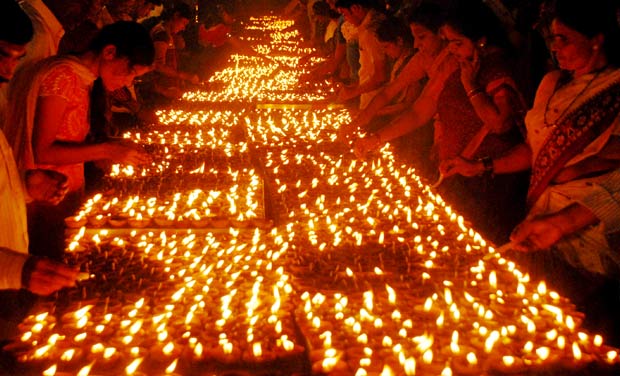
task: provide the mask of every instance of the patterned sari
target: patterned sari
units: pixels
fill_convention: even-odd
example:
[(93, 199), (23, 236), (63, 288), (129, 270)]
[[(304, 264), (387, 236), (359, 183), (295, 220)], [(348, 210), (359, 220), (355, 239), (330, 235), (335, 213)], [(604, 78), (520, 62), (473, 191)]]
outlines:
[[(528, 205), (532, 206), (562, 169), (567, 166), (568, 162), (579, 157), (583, 153), (588, 151), (587, 147), (599, 138), (597, 145), (601, 148), (611, 135), (612, 125), (616, 124), (620, 113), (620, 71), (616, 71), (603, 74), (597, 72), (582, 79), (579, 85), (556, 91), (562, 78), (558, 75), (552, 94), (541, 94), (548, 96), (544, 109), (534, 107), (533, 111), (543, 111), (542, 117), (543, 126), (550, 129), (545, 131), (546, 137), (533, 148), (534, 156), (530, 186), (528, 193)], [(549, 124), (554, 113), (559, 114), (555, 120)], [(584, 84), (585, 88), (575, 93)], [(541, 129), (535, 128), (534, 131), (540, 133)]]
[[(528, 143), (532, 151), (532, 172), (528, 198), (530, 209), (528, 216), (533, 217), (556, 212), (576, 202), (590, 209), (601, 220), (599, 224), (586, 228), (563, 239), (548, 254), (560, 262), (565, 262), (577, 269), (609, 276), (620, 275), (620, 254), (609, 242), (607, 235), (617, 230), (620, 219), (620, 210), (613, 210), (618, 201), (614, 192), (620, 183), (618, 170), (557, 184), (553, 181), (561, 171), (599, 153), (612, 137), (620, 135), (620, 69), (608, 69), (579, 77), (563, 85), (558, 84), (562, 78), (560, 71), (548, 74), (540, 85), (533, 107), (526, 116)], [(553, 269), (548, 259), (545, 267)]]

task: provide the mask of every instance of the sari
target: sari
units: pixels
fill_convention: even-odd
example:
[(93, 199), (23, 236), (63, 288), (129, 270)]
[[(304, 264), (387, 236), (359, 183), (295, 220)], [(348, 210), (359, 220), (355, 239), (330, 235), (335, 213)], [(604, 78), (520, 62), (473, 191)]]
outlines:
[[(477, 82), (490, 98), (503, 90), (508, 94), (514, 109), (513, 115), (502, 125), (503, 133), (484, 133), (488, 128), (476, 112), (461, 81), (459, 68), (447, 78), (437, 100), (437, 112), (434, 127), (434, 146), (439, 162), (460, 156), (469, 159), (486, 157), (497, 158), (522, 141), (522, 112), (525, 108), (521, 95), (512, 77), (511, 63), (499, 49), (482, 56), (477, 76)], [(449, 204), (467, 219), (486, 238), (498, 244), (506, 243), (511, 230), (525, 215), (524, 206), (527, 177), (523, 174), (512, 174), (490, 175), (486, 174), (481, 176), (467, 177), (456, 175), (447, 178), (438, 190)]]
[[(49, 93), (54, 95), (62, 88), (67, 88), (70, 92), (57, 94), (71, 102), (85, 102), (80, 106), (68, 106), (57, 136), (57, 140), (65, 142), (83, 142), (90, 128), (88, 121), (88, 93), (96, 76), (75, 57), (71, 56), (64, 56), (45, 59), (33, 65), (25, 67), (17, 72), (9, 87), (8, 100), (9, 104), (3, 129), (7, 139), (13, 150), (18, 168), (22, 171), (38, 168), (52, 169), (67, 175), (69, 179), (70, 190), (75, 191), (80, 189), (83, 184), (83, 163), (72, 165), (39, 165), (35, 160), (32, 143), (37, 103), (40, 96), (45, 94), (45, 86), (59, 86), (50, 88)], [(85, 98), (75, 98), (78, 93), (77, 86), (87, 93)], [(57, 73), (63, 73), (56, 79), (49, 77)]]
[(36, 111), (39, 98), (49, 95), (60, 96), (68, 102), (55, 139), (61, 142), (83, 143), (90, 129), (88, 118), (90, 93), (95, 75), (74, 56), (62, 56), (49, 58), (23, 68), (14, 77), (9, 88), (9, 107), (4, 128), (7, 139), (13, 150), (17, 167), (22, 171), (40, 168), (54, 170), (66, 175), (68, 179), (69, 192), (61, 203), (55, 206), (44, 203), (33, 202), (27, 205), (28, 231), (30, 235), (29, 253), (48, 257), (58, 260), (62, 259), (64, 248), (64, 218), (74, 213), (80, 205), (84, 187), (84, 163), (61, 165), (45, 165), (37, 163), (33, 150), (32, 138), (34, 132)]
[(608, 171), (596, 176), (579, 178), (559, 184), (554, 183), (554, 178), (565, 168), (597, 155), (612, 137), (620, 135), (620, 69), (609, 68), (602, 71), (584, 75), (573, 79), (569, 84), (561, 85), (562, 72), (549, 73), (540, 85), (533, 108), (526, 115), (527, 141), (532, 151), (532, 172), (528, 194), (529, 218), (556, 212), (576, 202), (589, 209), (600, 219), (600, 223), (586, 228), (565, 238), (554, 246), (553, 253), (572, 267), (592, 273), (610, 276), (620, 276), (620, 253), (609, 243), (608, 234), (620, 231), (620, 202), (618, 190), (620, 186), (620, 170)]

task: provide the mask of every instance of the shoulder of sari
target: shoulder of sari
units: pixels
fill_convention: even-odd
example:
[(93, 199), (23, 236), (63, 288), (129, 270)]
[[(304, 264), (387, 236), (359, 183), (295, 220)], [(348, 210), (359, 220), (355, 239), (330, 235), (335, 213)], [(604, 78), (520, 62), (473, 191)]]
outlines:
[(528, 195), (528, 202), (531, 206), (538, 198), (565, 164), (577, 155), (600, 135), (612, 126), (620, 113), (620, 71), (613, 71), (601, 78), (605, 79), (605, 85), (601, 85), (602, 89), (593, 91), (583, 103), (565, 116), (559, 124), (555, 126), (543, 144), (534, 161)]

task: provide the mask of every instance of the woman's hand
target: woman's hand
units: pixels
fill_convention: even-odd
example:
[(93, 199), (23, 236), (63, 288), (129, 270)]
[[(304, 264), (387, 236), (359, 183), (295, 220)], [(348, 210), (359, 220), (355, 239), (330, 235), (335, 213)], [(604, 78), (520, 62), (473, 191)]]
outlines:
[(26, 188), (29, 196), (36, 201), (46, 202), (55, 206), (63, 200), (68, 190), (67, 178), (64, 174), (51, 170), (36, 169), (36, 170), (27, 170), (25, 177)]
[(440, 163), (439, 168), (440, 172), (444, 177), (448, 177), (457, 174), (468, 177), (478, 176), (484, 172), (484, 167), (482, 163), (483, 162), (467, 160), (459, 156), (455, 158), (443, 161)]
[(461, 81), (466, 91), (469, 91), (477, 87), (476, 79), (478, 71), (480, 67), (480, 62), (479, 55), (475, 49), (471, 60), (468, 60), (459, 62), (460, 69)]
[(79, 272), (76, 268), (73, 268), (65, 264), (44, 258), (30, 257), (27, 261), (22, 272), (23, 287), (36, 294), (46, 296), (65, 287), (71, 287), (75, 286), (75, 282)]
[(359, 158), (363, 158), (366, 154), (377, 149), (381, 146), (381, 141), (379, 135), (373, 134), (359, 139), (354, 142), (354, 151), (355, 155)]
[(135, 166), (148, 163), (151, 161), (150, 156), (142, 149), (138, 145), (112, 142), (106, 144), (108, 157), (115, 163), (121, 163)]
[(560, 227), (553, 223), (551, 217), (547, 216), (542, 216), (526, 220), (515, 227), (510, 237), (513, 249), (524, 252), (528, 252), (547, 249), (557, 243), (565, 235)]

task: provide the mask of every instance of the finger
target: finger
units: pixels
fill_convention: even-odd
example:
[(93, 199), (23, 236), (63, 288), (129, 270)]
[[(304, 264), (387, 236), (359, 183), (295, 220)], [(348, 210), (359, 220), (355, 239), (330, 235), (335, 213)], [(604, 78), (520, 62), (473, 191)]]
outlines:
[(480, 58), (479, 54), (477, 50), (474, 50), (472, 62), (472, 66), (476, 67), (479, 64)]
[(510, 236), (510, 241), (517, 244), (526, 243), (530, 240), (527, 239), (531, 236), (531, 231), (530, 227), (527, 222), (522, 222), (514, 228)]
[(40, 295), (47, 295), (64, 287), (72, 287), (75, 285), (73, 281), (70, 285), (65, 280), (56, 278), (52, 275), (44, 272), (33, 272), (31, 278), (30, 283), (29, 290), (36, 293)]
[(65, 264), (47, 259), (44, 258), (39, 260), (35, 266), (35, 270), (50, 274), (55, 275), (61, 276), (69, 279), (75, 278), (79, 272), (77, 268), (69, 266)]
[(529, 247), (528, 242), (516, 242), (518, 243), (513, 243), (512, 249), (516, 251), (523, 252), (530, 252), (532, 249)]

